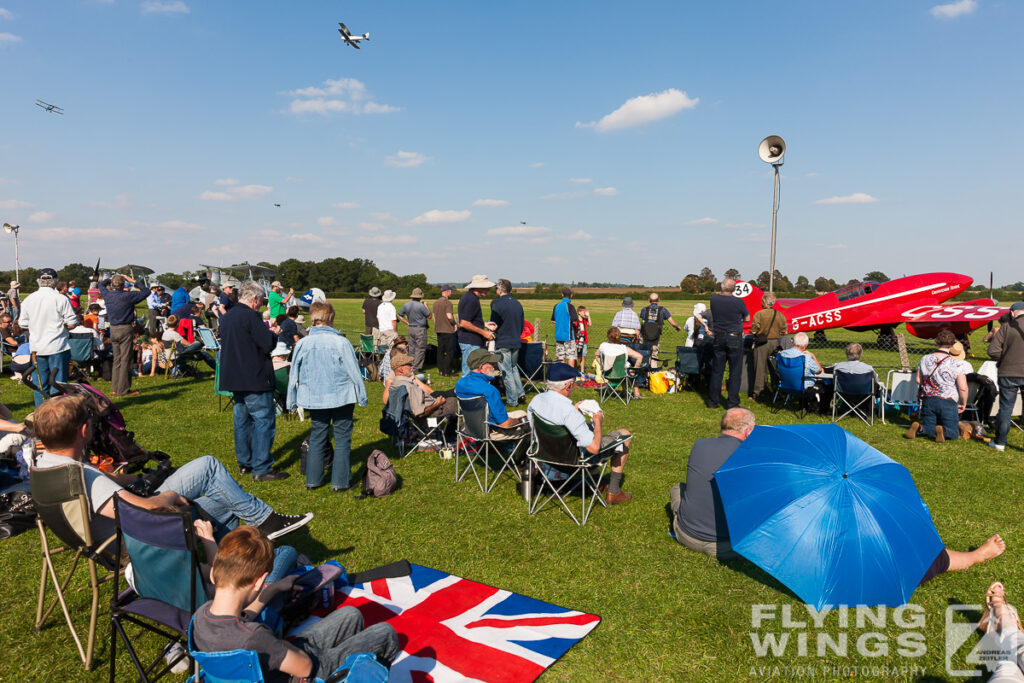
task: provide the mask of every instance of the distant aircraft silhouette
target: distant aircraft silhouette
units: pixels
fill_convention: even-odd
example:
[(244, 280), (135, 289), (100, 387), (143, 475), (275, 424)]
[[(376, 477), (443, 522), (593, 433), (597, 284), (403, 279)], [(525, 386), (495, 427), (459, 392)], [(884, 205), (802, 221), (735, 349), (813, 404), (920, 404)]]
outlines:
[(60, 107), (43, 101), (38, 98), (35, 102), (36, 106), (38, 106), (49, 112), (63, 115), (64, 113), (63, 109)]
[(277, 207), (281, 207), (281, 204), (279, 203), (274, 203), (274, 206)]
[(358, 43), (360, 41), (364, 40), (369, 41), (369, 33), (365, 33), (360, 36), (353, 36), (348, 28), (343, 23), (339, 22), (339, 27), (338, 31), (342, 40), (356, 49), (360, 49)]

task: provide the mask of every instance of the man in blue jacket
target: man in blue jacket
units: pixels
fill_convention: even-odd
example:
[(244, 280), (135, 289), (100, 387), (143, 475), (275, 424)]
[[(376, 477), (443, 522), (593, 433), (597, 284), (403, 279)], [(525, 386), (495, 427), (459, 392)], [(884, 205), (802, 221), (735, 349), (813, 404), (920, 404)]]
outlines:
[(257, 283), (249, 281), (243, 284), (239, 293), (238, 304), (230, 309), (221, 319), (220, 388), (234, 393), (234, 434), (236, 459), (241, 474), (251, 473), (255, 481), (276, 481), (289, 477), (287, 472), (274, 470), (270, 451), (276, 431), (276, 416), (273, 396), (274, 376), (270, 353), (277, 343), (277, 333), (266, 327), (259, 312), (264, 298), (264, 291)]
[(555, 339), (556, 343), (555, 356), (557, 362), (563, 362), (572, 367), (576, 367), (577, 357), (576, 345), (574, 340), (573, 331), (578, 320), (576, 309), (571, 303), (572, 291), (569, 287), (563, 287), (562, 292), (563, 299), (554, 307), (551, 320), (555, 323)]

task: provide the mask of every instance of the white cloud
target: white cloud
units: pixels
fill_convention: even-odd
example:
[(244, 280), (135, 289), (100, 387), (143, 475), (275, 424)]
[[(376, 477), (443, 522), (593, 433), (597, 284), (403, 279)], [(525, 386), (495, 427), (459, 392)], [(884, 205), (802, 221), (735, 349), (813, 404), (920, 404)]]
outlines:
[(592, 182), (592, 178), (581, 177), (577, 178), (569, 178), (569, 182), (573, 183), (582, 184), (588, 184)]
[(575, 232), (567, 236), (566, 239), (573, 240), (588, 240), (592, 239), (592, 235), (588, 233), (581, 229), (580, 229)]
[(699, 98), (689, 98), (685, 92), (672, 88), (661, 92), (632, 98), (614, 111), (595, 122), (585, 123), (577, 122), (575, 127), (582, 128), (592, 127), (600, 132), (604, 132), (641, 125), (672, 116), (684, 109), (692, 109), (698, 104)]
[(359, 204), (355, 202), (338, 202), (331, 205), (333, 208), (349, 210), (361, 208)]
[(566, 263), (567, 261), (565, 258), (557, 256), (549, 256), (544, 259), (544, 263), (559, 264)]
[(614, 196), (620, 194), (619, 190), (614, 187), (604, 187), (602, 188), (594, 188), (593, 192), (597, 195), (604, 196)]
[(256, 184), (244, 185), (238, 185), (239, 181), (232, 179), (222, 179), (213, 182), (226, 188), (224, 191), (205, 190), (199, 196), (200, 200), (226, 202), (235, 201), (239, 199), (251, 199), (263, 197), (273, 191), (274, 187)]
[(158, 227), (165, 230), (184, 231), (206, 231), (206, 227), (196, 223), (187, 222), (179, 220), (169, 220), (160, 223)]
[(312, 86), (283, 93), (293, 98), (288, 111), (293, 114), (301, 114), (312, 113), (326, 115), (334, 113), (373, 114), (389, 113), (399, 111), (399, 107), (377, 103), (367, 91), (364, 83), (354, 78), (344, 78), (340, 79), (328, 79), (323, 82), (322, 87)]
[(843, 196), (835, 196), (828, 198), (816, 200), (812, 204), (823, 205), (854, 204), (876, 203), (879, 199), (868, 194), (864, 193), (852, 193), (854, 194)]
[(428, 157), (418, 152), (408, 152), (399, 150), (397, 155), (387, 156), (386, 163), (391, 166), (406, 168), (416, 167), (428, 160)]
[(976, 0), (958, 0), (955, 2), (933, 6), (929, 11), (934, 18), (939, 19), (952, 19), (964, 15), (972, 13), (976, 10), (977, 6)]
[(63, 226), (59, 227), (45, 228), (35, 232), (33, 234), (45, 239), (76, 240), (94, 238), (136, 238), (136, 234), (121, 229), (107, 228), (73, 228)]
[(317, 219), (317, 224), (324, 228), (331, 227), (336, 227), (340, 225), (339, 221), (335, 218), (331, 216), (322, 216)]
[(186, 14), (190, 13), (190, 8), (181, 0), (172, 0), (168, 1), (154, 0), (146, 0), (142, 5), (142, 12), (147, 14), (151, 13), (170, 14)]
[(389, 222), (394, 222), (398, 220), (388, 212), (372, 212), (369, 214), (372, 219), (376, 221)]
[(463, 222), (469, 218), (472, 213), (468, 210), (444, 210), (432, 209), (412, 219), (411, 224), (442, 224)]
[(356, 242), (363, 244), (382, 244), (386, 245), (409, 244), (417, 242), (418, 238), (414, 235), (402, 234), (397, 235), (386, 235), (360, 236), (356, 238)]
[(687, 221), (684, 225), (703, 225), (716, 224), (720, 221), (712, 217), (703, 217), (695, 220)]
[(518, 225), (520, 226), (509, 226), (489, 229), (486, 234), (490, 236), (519, 237), (534, 236), (543, 235), (551, 232), (550, 228), (542, 226)]
[(476, 206), (487, 207), (491, 208), (509, 206), (509, 202), (505, 200), (495, 199), (483, 198), (474, 201), (471, 205)]
[(545, 162), (534, 162), (530, 164), (530, 168), (537, 169), (542, 168), (545, 164)]
[(0, 209), (18, 209), (29, 208), (33, 206), (31, 203), (13, 199), (8, 199), (4, 200), (0, 200)]
[(10, 44), (18, 43), (22, 42), (22, 38), (20, 36), (7, 32), (0, 32), (0, 47)]
[(572, 199), (578, 198), (586, 195), (586, 193), (582, 191), (577, 191), (575, 192), (565, 192), (551, 193), (541, 196), (540, 199), (545, 200)]
[(108, 202), (102, 201), (91, 202), (90, 205), (95, 207), (104, 208), (119, 209), (131, 207), (132, 205), (126, 193), (120, 193), (114, 197), (112, 201)]
[(359, 222), (359, 228), (364, 231), (369, 232), (377, 232), (385, 229), (385, 226), (379, 223), (369, 222)]
[(5, 177), (0, 177), (0, 186), (5, 185), (19, 185), (21, 184), (19, 180)]
[(285, 178), (285, 182), (292, 183), (299, 183), (304, 182), (304, 179), (299, 177), (288, 176)]
[(4, 8), (0, 8), (0, 19), (7, 20), (13, 20), (13, 14), (8, 10)]
[(43, 223), (48, 221), (52, 219), (56, 214), (52, 212), (44, 211), (39, 211), (32, 214), (28, 217), (28, 221), (34, 223)]

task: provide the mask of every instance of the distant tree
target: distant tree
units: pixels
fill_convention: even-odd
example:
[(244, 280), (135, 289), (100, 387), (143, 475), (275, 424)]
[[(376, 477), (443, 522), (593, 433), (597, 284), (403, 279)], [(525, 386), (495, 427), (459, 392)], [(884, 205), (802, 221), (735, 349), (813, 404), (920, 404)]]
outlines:
[(156, 276), (157, 282), (165, 287), (170, 291), (177, 289), (184, 281), (181, 275), (175, 273), (167, 272)]
[(882, 282), (886, 282), (890, 280), (890, 278), (880, 271), (872, 271), (865, 274), (864, 279), (870, 281)]
[(849, 280), (846, 284), (847, 286), (855, 284), (858, 284), (860, 281), (854, 278)]
[(776, 271), (774, 286), (774, 290), (778, 292), (791, 292), (795, 289), (792, 283), (787, 277)]
[(700, 270), (699, 277), (702, 280), (715, 280), (715, 276), (712, 270), (708, 267), (705, 267)]
[(1001, 289), (1014, 290), (1024, 290), (1024, 282), (1019, 281), (1014, 283), (1005, 285)]
[(836, 284), (834, 280), (826, 278), (823, 276), (819, 276), (814, 282), (814, 289), (819, 292), (827, 292), (836, 289)]
[(680, 288), (683, 293), (693, 294), (698, 292), (700, 287), (700, 282), (697, 275), (691, 273), (684, 277), (680, 284)]
[(763, 289), (767, 289), (769, 284), (770, 275), (769, 271), (765, 270), (756, 278), (755, 282), (759, 288)]
[(797, 279), (795, 286), (795, 291), (800, 292), (807, 292), (812, 290), (811, 286), (809, 281), (807, 277), (803, 275), (799, 275)]
[(724, 272), (724, 278), (740, 279), (740, 271), (734, 268), (730, 268)]
[(75, 281), (77, 286), (84, 289), (87, 285), (94, 271), (93, 267), (84, 265), (79, 263), (74, 263), (63, 267), (58, 272), (58, 276), (60, 280), (69, 281)]

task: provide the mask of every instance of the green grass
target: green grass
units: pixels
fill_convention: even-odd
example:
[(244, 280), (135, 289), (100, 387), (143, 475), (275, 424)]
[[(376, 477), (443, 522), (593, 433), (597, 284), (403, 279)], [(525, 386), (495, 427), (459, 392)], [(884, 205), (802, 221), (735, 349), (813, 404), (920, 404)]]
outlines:
[[(716, 434), (721, 412), (705, 410), (701, 398), (689, 392), (648, 398), (629, 407), (607, 402), (607, 428), (629, 428), (636, 436), (623, 487), (636, 495), (629, 505), (596, 510), (585, 528), (578, 528), (561, 510), (549, 507), (532, 518), (508, 478), (485, 497), (473, 482), (454, 483), (454, 463), (422, 452), (395, 463), (403, 486), (390, 498), (365, 500), (323, 489), (308, 493), (298, 472), (299, 445), (310, 423), (279, 418), (273, 452), (278, 464), (294, 475), (284, 482), (258, 484), (239, 478), (245, 487), (284, 513), (312, 510), (317, 515), (308, 528), (287, 540), (318, 562), (334, 558), (353, 571), (403, 559), (603, 617), (600, 626), (551, 668), (544, 680), (603, 681), (796, 680), (785, 668), (752, 673), (751, 667), (814, 666), (817, 680), (850, 677), (841, 667), (915, 666), (944, 681), (943, 624), (947, 604), (979, 602), (991, 580), (1003, 580), (1012, 603), (1024, 589), (1019, 521), (1024, 511), (1019, 482), (1020, 432), (1011, 434), (1011, 447), (1001, 455), (976, 442), (938, 445), (926, 440), (904, 441), (901, 426), (843, 421), (843, 426), (909, 468), (947, 546), (966, 550), (998, 531), (1009, 544), (1005, 555), (965, 572), (942, 576), (918, 590), (912, 601), (924, 608), (927, 653), (913, 660), (895, 654), (898, 629), (888, 618), (886, 628), (840, 629), (837, 614), (827, 617), (823, 631), (835, 637), (845, 629), (850, 639), (850, 656), (816, 656), (812, 632), (808, 657), (798, 656), (793, 648), (783, 657), (756, 658), (750, 639), (752, 604), (789, 605), (795, 615), (804, 614), (802, 604), (752, 564), (742, 560), (722, 563), (684, 549), (669, 538), (668, 489), (685, 477), (687, 456), (694, 439)], [(108, 650), (105, 616), (101, 615), (96, 673), (84, 674), (59, 612), (38, 635), (32, 629), (39, 570), (39, 536), (33, 531), (0, 543), (0, 571), (6, 579), (0, 630), (0, 680), (101, 680)], [(136, 379), (141, 396), (118, 403), (141, 445), (169, 452), (177, 465), (204, 454), (213, 454), (235, 473), (231, 412), (218, 412), (210, 372), (198, 380)], [(377, 427), (382, 389), (369, 385), (370, 406), (357, 409), (352, 466), (359, 467), (373, 448), (387, 448)], [(856, 654), (855, 638), (876, 629), (890, 639), (889, 655), (873, 658)], [(20, 419), (32, 409), (31, 393), (4, 378), (2, 399)], [(617, 302), (587, 302), (594, 319), (591, 353), (618, 306)], [(358, 301), (339, 301), (338, 328), (361, 330)], [(529, 301), (526, 317), (542, 320), (542, 337), (550, 328), (551, 302)], [(790, 411), (772, 415), (763, 405), (752, 406), (761, 425), (798, 422)], [(864, 359), (877, 365), (896, 365), (895, 354), (868, 349)], [(88, 608), (85, 591), (70, 591), (72, 608), (80, 614)], [(828, 334), (833, 341), (873, 338), (837, 330)], [(118, 678), (132, 680), (131, 664), (121, 653)], [(886, 676), (890, 680), (920, 680), (920, 671)], [(662, 348), (673, 350), (681, 336), (670, 330)], [(840, 359), (838, 348), (819, 354), (824, 362)], [(824, 664), (840, 667), (839, 676), (823, 675)], [(434, 374), (434, 387), (446, 388), (453, 383)], [(575, 399), (596, 396), (596, 391), (576, 389)], [(680, 325), (686, 317), (682, 309), (672, 311)], [(758, 633), (781, 630), (776, 623)], [(825, 422), (811, 415), (804, 422)]]

